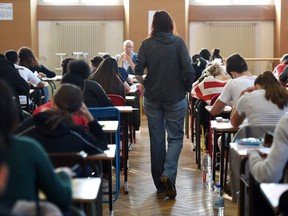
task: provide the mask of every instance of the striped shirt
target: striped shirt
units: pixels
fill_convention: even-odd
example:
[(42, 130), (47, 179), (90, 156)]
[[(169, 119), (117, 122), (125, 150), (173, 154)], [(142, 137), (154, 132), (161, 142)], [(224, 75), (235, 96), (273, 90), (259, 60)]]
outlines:
[(205, 78), (205, 79), (192, 89), (191, 94), (192, 92), (192, 97), (203, 100), (204, 101), (209, 105), (210, 105), (211, 99), (217, 95), (221, 94), (223, 90), (223, 88), (226, 84), (228, 80), (220, 80), (212, 76), (209, 76)]

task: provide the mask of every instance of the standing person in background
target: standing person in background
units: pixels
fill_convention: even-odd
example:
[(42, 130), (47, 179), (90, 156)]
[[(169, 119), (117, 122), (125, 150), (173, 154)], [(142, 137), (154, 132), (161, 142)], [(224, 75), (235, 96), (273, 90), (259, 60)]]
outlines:
[(129, 74), (134, 74), (134, 70), (137, 58), (137, 54), (133, 51), (134, 47), (134, 43), (130, 40), (125, 40), (123, 43), (123, 52), (120, 54), (116, 55), (116, 59), (119, 67), (121, 67), (125, 69), (128, 73)]
[[(148, 122), (150, 140), (151, 162), (151, 168), (153, 180), (156, 187), (159, 192), (165, 192), (167, 197), (171, 198), (175, 198), (177, 194), (175, 186), (178, 162), (183, 144), (184, 130), (183, 132), (184, 119), (187, 109), (187, 104), (186, 93), (191, 90), (195, 72), (192, 66), (190, 57), (186, 46), (183, 40), (179, 37), (175, 35), (175, 31), (174, 21), (166, 11), (158, 11), (154, 14), (151, 28), (151, 32), (148, 38), (143, 41), (139, 50), (137, 63), (135, 67), (135, 74), (140, 82), (145, 68), (147, 68), (147, 75), (144, 81), (144, 107)], [(168, 148), (166, 152), (166, 130), (168, 134), (167, 140)]]
[(18, 52), (18, 53), (20, 60), (19, 65), (23, 66), (28, 68), (33, 72), (37, 71), (38, 75), (38, 76), (43, 77), (47, 76), (45, 77), (51, 78), (56, 76), (55, 72), (51, 71), (39, 63), (38, 59), (35, 56), (33, 52), (30, 48), (26, 47), (21, 47)]

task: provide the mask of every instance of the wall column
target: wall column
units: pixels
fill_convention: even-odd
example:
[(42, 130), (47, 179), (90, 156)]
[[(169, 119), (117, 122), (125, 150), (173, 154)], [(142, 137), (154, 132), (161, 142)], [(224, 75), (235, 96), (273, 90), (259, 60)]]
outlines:
[(275, 28), (274, 48), (275, 57), (282, 57), (283, 54), (288, 53), (288, 17), (287, 13), (288, 11), (288, 7), (287, 0), (275, 0), (275, 11), (276, 11)]
[(37, 27), (36, 10), (37, 4), (37, 0), (6, 0), (5, 3), (13, 3), (13, 20), (0, 20), (0, 39), (1, 37), (0, 44), (0, 53), (4, 53), (6, 51), (10, 49), (18, 50), (22, 46), (26, 46), (31, 47), (37, 56), (38, 50), (38, 45), (37, 34), (38, 36)]
[(142, 42), (148, 35), (148, 10), (165, 10), (171, 15), (175, 22), (178, 34), (187, 44), (188, 40), (188, 18), (189, 0), (176, 0), (178, 1), (172, 0), (124, 0), (125, 20), (125, 28), (124, 39), (131, 39), (135, 44), (135, 49), (137, 52)]

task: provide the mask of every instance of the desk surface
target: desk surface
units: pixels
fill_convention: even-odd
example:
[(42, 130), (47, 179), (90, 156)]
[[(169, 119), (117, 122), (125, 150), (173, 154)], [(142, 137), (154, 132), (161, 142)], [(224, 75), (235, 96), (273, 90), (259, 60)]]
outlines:
[(261, 153), (268, 154), (270, 153), (271, 148), (264, 147), (260, 145), (261, 146), (254, 146), (240, 145), (236, 143), (230, 143), (230, 149), (234, 149), (240, 156), (247, 156), (249, 151), (254, 150), (259, 150)]
[(273, 208), (275, 209), (278, 207), (279, 203), (280, 196), (283, 195), (281, 194), (287, 190), (288, 190), (288, 184), (283, 184), (265, 183), (261, 183), (260, 186), (261, 190)]
[(121, 113), (132, 113), (134, 108), (131, 106), (115, 106), (115, 108), (117, 108), (120, 112)]
[(103, 151), (105, 152), (100, 154), (88, 155), (86, 158), (86, 160), (110, 160), (114, 158), (115, 156), (116, 149), (116, 145), (114, 144), (109, 144), (108, 147), (110, 149)]
[[(230, 113), (232, 109), (232, 107), (230, 106), (225, 106), (224, 111), (223, 109), (222, 113)], [(206, 108), (205, 109), (210, 113), (212, 109), (213, 106), (208, 105), (204, 107)]]
[(236, 128), (231, 125), (230, 121), (228, 122), (218, 122), (215, 120), (211, 120), (210, 122), (211, 128), (212, 128), (218, 132), (229, 132), (233, 133), (237, 132), (239, 128)]
[[(72, 190), (72, 196), (73, 202), (88, 203), (94, 202), (97, 198), (100, 187), (101, 182), (101, 178), (97, 177), (92, 177), (90, 178), (72, 178), (71, 182)], [(46, 199), (45, 194), (43, 194), (40, 190), (39, 194), (39, 198), (42, 199)]]
[(128, 101), (132, 101), (137, 97), (133, 96), (125, 96), (125, 100)]
[(53, 81), (61, 81), (62, 77), (62, 75), (57, 75), (57, 76), (50, 78), (46, 77), (40, 78), (44, 81), (48, 81), (46, 82)]
[(96, 177), (97, 178), (76, 178), (72, 179), (72, 192), (73, 202), (79, 202), (83, 203), (84, 202), (88, 202), (95, 201), (98, 195), (99, 189), (100, 189), (101, 179)]
[(102, 129), (105, 133), (116, 132), (117, 132), (119, 126), (119, 122), (115, 120), (108, 121), (107, 119), (107, 121), (103, 120), (104, 121), (98, 121), (99, 124), (102, 125)]

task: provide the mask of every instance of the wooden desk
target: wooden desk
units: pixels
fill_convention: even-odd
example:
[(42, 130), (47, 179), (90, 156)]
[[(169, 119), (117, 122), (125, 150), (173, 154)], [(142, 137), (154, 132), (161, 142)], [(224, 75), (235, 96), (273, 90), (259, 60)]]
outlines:
[[(268, 154), (269, 154), (270, 150), (270, 148), (268, 148), (260, 146), (250, 146), (240, 145), (236, 143), (230, 143), (230, 161), (232, 161), (231, 166), (231, 170), (235, 181), (239, 181), (239, 185), (238, 187), (236, 183), (235, 186), (238, 191), (239, 186), (240, 196), (238, 202), (239, 211), (240, 215), (244, 215), (245, 209), (245, 187), (248, 188), (250, 183), (246, 180), (249, 178), (245, 174), (245, 167), (247, 160), (248, 156), (248, 152), (254, 150), (258, 150), (263, 153)], [(238, 170), (238, 173), (234, 173), (237, 172)]]
[(42, 77), (41, 80), (47, 82), (50, 86), (52, 91), (52, 95), (53, 95), (56, 89), (56, 86), (55, 81), (61, 81), (62, 77), (62, 75), (58, 75), (52, 78), (44, 77)]
[[(213, 131), (214, 137), (213, 151), (212, 160), (212, 180), (215, 181), (215, 177), (216, 159), (216, 151), (218, 143), (218, 139), (217, 134), (221, 133), (221, 140), (220, 159), (220, 185), (223, 190), (224, 180), (224, 157), (225, 141), (226, 143), (225, 137), (227, 133), (229, 137), (232, 133), (236, 133), (238, 130), (239, 129), (234, 127), (229, 123), (231, 122), (217, 122), (216, 120), (212, 120), (211, 122), (210, 120), (210, 126)], [(227, 172), (227, 162), (226, 165), (225, 171)], [(228, 158), (227, 156), (226, 160), (228, 160)], [(228, 152), (227, 155), (228, 156)]]
[(101, 179), (102, 178), (94, 177), (92, 178), (73, 178), (71, 184), (72, 182), (72, 192), (73, 202), (78, 203), (89, 203), (94, 202), (97, 198), (100, 189)]
[[(97, 177), (92, 177), (90, 178), (73, 178), (71, 179), (72, 195), (73, 203), (79, 204), (90, 205), (90, 211), (95, 211), (94, 206), (95, 202), (96, 204), (96, 212), (90, 212), (92, 216), (93, 215), (102, 215), (102, 206), (101, 185), (101, 178)], [(43, 200), (47, 199), (44, 193), (40, 191), (39, 194), (39, 199)]]
[(288, 190), (288, 184), (284, 184), (266, 183), (261, 183), (260, 186), (260, 188), (265, 197), (271, 206), (275, 213), (279, 212), (278, 211), (279, 201), (280, 197), (284, 192)]
[[(112, 162), (115, 156), (116, 149), (116, 145), (114, 144), (107, 145), (109, 149), (104, 151), (104, 153), (91, 155), (88, 155), (85, 159), (89, 161), (106, 160), (110, 161), (108, 173), (109, 177), (108, 182), (109, 180), (109, 210), (111, 215), (113, 215), (113, 202), (118, 198), (118, 194), (116, 191), (115, 199), (113, 201), (113, 196), (112, 181)], [(116, 178), (116, 183), (120, 178), (120, 176), (119, 175), (117, 180), (117, 176)], [(116, 190), (117, 192), (117, 184), (116, 186)]]
[[(225, 106), (224, 111), (223, 109), (222, 113), (230, 113), (232, 111), (232, 107), (230, 106)], [(205, 105), (205, 108), (210, 114), (213, 106), (207, 105), (206, 107)]]

